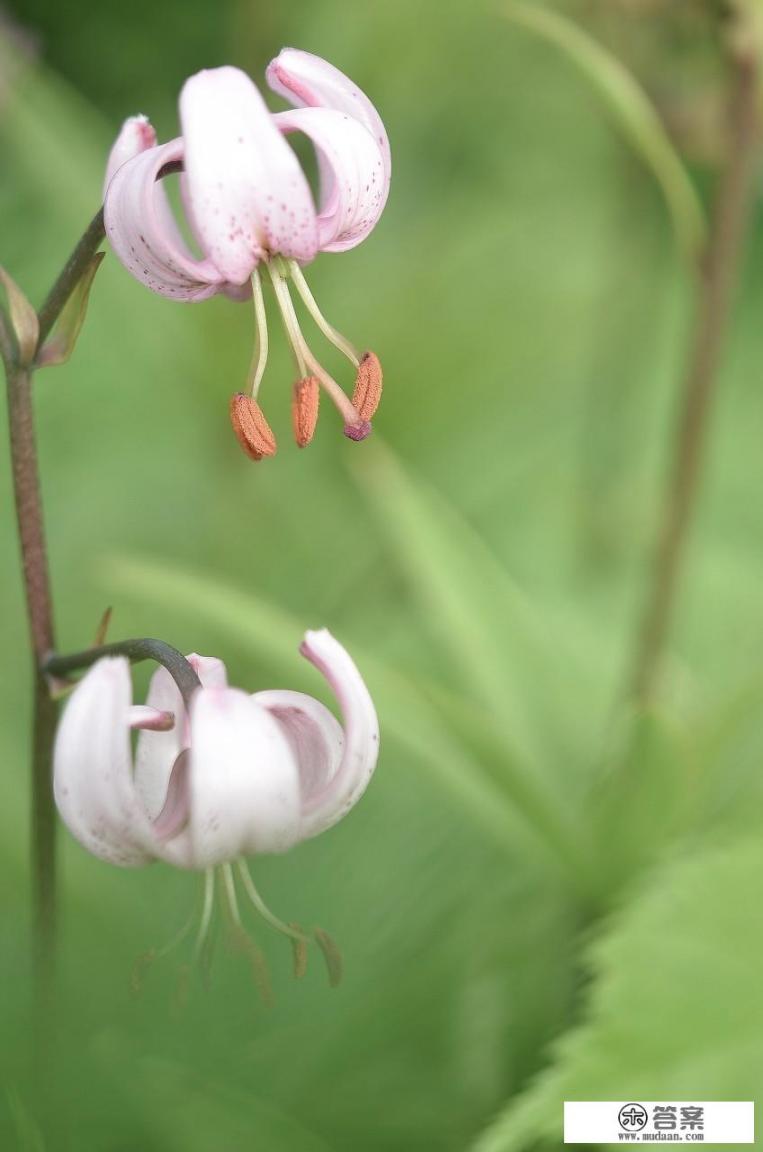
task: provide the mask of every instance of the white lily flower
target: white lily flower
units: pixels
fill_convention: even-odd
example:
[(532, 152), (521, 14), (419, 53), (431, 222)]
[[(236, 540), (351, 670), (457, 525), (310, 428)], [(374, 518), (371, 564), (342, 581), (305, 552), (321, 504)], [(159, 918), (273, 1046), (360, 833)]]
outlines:
[[(201, 680), (187, 710), (176, 684), (163, 667), (154, 674), (145, 706), (132, 706), (130, 666), (125, 656), (98, 659), (73, 691), (58, 729), (54, 755), (54, 791), (59, 812), (72, 834), (91, 853), (118, 866), (137, 866), (158, 859), (186, 869), (208, 869), (246, 855), (281, 852), (322, 832), (344, 817), (363, 794), (374, 770), (379, 750), (378, 722), (371, 697), (351, 657), (327, 630), (307, 632), (300, 652), (324, 674), (339, 702), (344, 729), (320, 701), (299, 692), (276, 690), (249, 694), (228, 686), (225, 665), (217, 659), (192, 655), (187, 658)], [(130, 728), (140, 728), (134, 764), (131, 751)]]

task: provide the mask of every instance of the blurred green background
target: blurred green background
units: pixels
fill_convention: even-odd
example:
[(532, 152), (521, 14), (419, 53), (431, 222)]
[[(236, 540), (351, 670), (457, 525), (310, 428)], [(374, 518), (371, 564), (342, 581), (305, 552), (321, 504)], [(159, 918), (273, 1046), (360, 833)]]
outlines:
[[(97, 279), (86, 326), (71, 363), (38, 376), (36, 402), (60, 648), (89, 643), (105, 605), (114, 605), (112, 636), (159, 635), (180, 648), (222, 655), (240, 686), (322, 688), (296, 653), (302, 629), (327, 624), (353, 652), (379, 704), (383, 752), (364, 803), (329, 835), (252, 867), (265, 898), (283, 918), (323, 924), (341, 944), (347, 973), (339, 990), (329, 990), (318, 958), (295, 984), (287, 943), (251, 920), (271, 967), (277, 1002), (264, 1008), (244, 959), (218, 941), (208, 988), (195, 972), (183, 1004), (176, 995), (184, 948), (155, 963), (136, 997), (129, 984), (135, 958), (171, 938), (198, 899), (195, 877), (162, 867), (122, 872), (88, 857), (63, 830), (60, 839), (60, 978), (51, 1123), (31, 1073), (27, 757), (29, 664), (6, 453), (0, 471), (0, 765), (0, 1144), (1, 1148), (162, 1152), (371, 1152), (559, 1147), (562, 1099), (754, 1099), (763, 1085), (763, 995), (760, 984), (763, 798), (763, 536), (760, 369), (763, 233), (757, 207), (713, 418), (699, 502), (659, 703), (640, 716), (620, 705), (655, 529), (689, 321), (691, 290), (658, 189), (577, 69), (555, 50), (508, 23), (497, 4), (413, 0), (361, 5), (329, 0), (137, 0), (129, 5), (19, 0), (6, 6), (0, 96), (0, 259), (33, 300), (39, 302), (98, 203), (106, 153), (123, 117), (142, 110), (166, 139), (177, 132), (176, 96), (185, 77), (201, 67), (234, 62), (256, 78), (284, 43), (320, 53), (349, 74), (376, 101), (390, 132), (394, 169), (390, 204), (372, 237), (352, 253), (318, 258), (307, 275), (331, 321), (384, 361), (386, 394), (369, 443), (350, 444), (326, 403), (314, 445), (300, 453), (289, 440), (290, 361), (276, 325), (262, 402), (280, 441), (276, 458), (256, 466), (241, 455), (228, 426), (227, 399), (242, 386), (252, 348), (250, 309), (222, 299), (184, 308), (149, 294), (109, 255)], [(721, 70), (714, 3), (611, 2), (564, 6), (632, 66), (660, 108), (704, 195), (716, 181)]]

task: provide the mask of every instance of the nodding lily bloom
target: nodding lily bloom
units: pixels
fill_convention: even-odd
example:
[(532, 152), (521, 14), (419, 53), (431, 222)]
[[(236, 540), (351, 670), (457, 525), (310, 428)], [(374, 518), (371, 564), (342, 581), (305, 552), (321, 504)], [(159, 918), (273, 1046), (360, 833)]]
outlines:
[[(171, 674), (160, 667), (152, 678), (145, 706), (133, 705), (129, 662), (123, 656), (100, 658), (73, 690), (58, 729), (54, 753), (54, 793), (59, 812), (74, 837), (92, 854), (114, 864), (131, 868), (159, 859), (185, 869), (206, 871), (204, 911), (199, 943), (210, 927), (216, 868), (232, 918), (240, 924), (231, 861), (235, 863), (247, 894), (267, 920), (293, 938), (305, 935), (273, 917), (258, 895), (242, 857), (257, 853), (281, 853), (329, 828), (345, 816), (364, 793), (376, 765), (379, 746), (378, 722), (371, 697), (351, 657), (327, 630), (306, 633), (300, 652), (323, 674), (337, 697), (344, 727), (322, 703), (308, 695), (288, 690), (261, 691), (252, 695), (228, 686), (225, 665), (218, 659), (193, 655), (187, 659), (200, 681), (187, 706)], [(131, 746), (132, 729), (139, 729), (134, 761)]]
[[(231, 419), (240, 443), (254, 460), (274, 453), (276, 443), (256, 400), (267, 362), (268, 342), (262, 271), (267, 272), (296, 364), (292, 409), (295, 438), (301, 447), (311, 440), (317, 417), (319, 388), (326, 390), (344, 420), (345, 434), (356, 441), (366, 437), (381, 394), (382, 370), (374, 353), (360, 354), (322, 315), (300, 270), (320, 252), (342, 252), (359, 244), (373, 230), (387, 200), (391, 168), (389, 144), (384, 126), (373, 104), (343, 73), (315, 55), (287, 47), (269, 65), (266, 78), (271, 89), (298, 107), (273, 115), (252, 81), (237, 68), (223, 67), (198, 73), (186, 82), (180, 96), (181, 136), (165, 144), (157, 144), (155, 132), (145, 117), (133, 117), (125, 122), (109, 157), (105, 188), (105, 227), (114, 251), (130, 273), (157, 293), (181, 301), (199, 301), (220, 292), (253, 302), (257, 342), (246, 393), (237, 393), (231, 404)], [(349, 359), (357, 374), (352, 402), (316, 359), (301, 330), (289, 288), (291, 283), (323, 335)], [(202, 255), (198, 259), (189, 249), (172, 214), (161, 176), (182, 168), (181, 191), (188, 227)], [(319, 204), (316, 208), (306, 176), (286, 137), (294, 132), (306, 135), (316, 149), (320, 178)]]

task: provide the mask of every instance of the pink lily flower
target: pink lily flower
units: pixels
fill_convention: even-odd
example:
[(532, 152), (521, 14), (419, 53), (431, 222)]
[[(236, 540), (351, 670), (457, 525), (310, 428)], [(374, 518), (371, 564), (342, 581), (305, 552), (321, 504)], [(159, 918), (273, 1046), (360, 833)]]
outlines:
[[(301, 271), (320, 251), (341, 252), (360, 244), (376, 225), (387, 199), (391, 169), (389, 143), (381, 118), (370, 100), (339, 70), (311, 53), (287, 48), (268, 66), (266, 78), (271, 89), (298, 107), (273, 115), (252, 81), (237, 68), (223, 67), (198, 73), (187, 81), (180, 95), (181, 136), (160, 146), (146, 117), (134, 117), (125, 122), (109, 157), (105, 188), (105, 223), (112, 248), (130, 273), (157, 293), (176, 300), (199, 301), (221, 292), (238, 299), (253, 298), (257, 339), (247, 391), (234, 398), (230, 413), (241, 444), (255, 460), (275, 452), (275, 441), (256, 400), (267, 362), (268, 336), (261, 270), (267, 271), (299, 374), (292, 398), (295, 439), (303, 447), (313, 436), (321, 386), (339, 409), (349, 438), (364, 439), (379, 401), (383, 374), (374, 353), (362, 354), (323, 317)], [(324, 336), (349, 359), (357, 374), (352, 401), (316, 359), (302, 332), (288, 287), (291, 283)], [(168, 170), (182, 169), (182, 197), (187, 223), (202, 257), (191, 253), (173, 216), (161, 178)], [(306, 134), (316, 149), (320, 174), (320, 198), (316, 208), (306, 176), (286, 137), (295, 132)]]
[[(103, 657), (95, 663), (73, 690), (58, 728), (54, 751), (54, 794), (59, 813), (75, 838), (94, 856), (123, 867), (141, 866), (158, 859), (184, 869), (205, 870), (205, 907), (201, 930), (209, 930), (216, 868), (234, 916), (238, 918), (231, 861), (235, 863), (248, 896), (268, 921), (292, 937), (302, 935), (273, 916), (263, 904), (242, 858), (252, 854), (281, 853), (333, 826), (353, 808), (364, 792), (375, 769), (379, 747), (378, 721), (373, 703), (358, 670), (347, 652), (326, 629), (306, 633), (300, 651), (325, 677), (338, 699), (344, 728), (321, 702), (303, 693), (285, 690), (261, 691), (251, 695), (228, 685), (225, 665), (218, 659), (193, 655), (187, 658), (201, 682), (186, 708), (178, 686), (163, 667), (154, 672), (145, 706), (133, 705), (129, 663), (125, 657)], [(134, 760), (131, 749), (131, 728), (140, 730)]]

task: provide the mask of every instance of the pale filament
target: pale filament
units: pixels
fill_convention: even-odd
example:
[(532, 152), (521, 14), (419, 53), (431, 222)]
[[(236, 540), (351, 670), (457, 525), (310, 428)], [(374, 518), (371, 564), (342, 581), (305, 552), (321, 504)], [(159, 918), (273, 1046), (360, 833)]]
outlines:
[(360, 424), (360, 416), (348, 397), (337, 383), (326, 371), (312, 353), (301, 331), (286, 281), (270, 263), (268, 269), (287, 333), (292, 344), (303, 379), (307, 374), (305, 364), (321, 383), (348, 425)]
[(304, 354), (305, 342), (299, 327), (296, 315), (294, 312), (285, 282), (270, 262), (267, 266), (270, 275), (279, 309), (289, 343), (296, 361), (297, 369), (300, 379), (304, 379), (307, 375), (307, 371)]
[(272, 913), (262, 899), (255, 885), (244, 861), (240, 859), (237, 863), (240, 876), (245, 890), (254, 907), (264, 920), (281, 933), (298, 940), (309, 942), (310, 937), (279, 919), (276, 915)]
[(302, 301), (318, 327), (329, 341), (333, 345), (347, 357), (357, 370), (360, 358), (356, 349), (323, 315), (298, 264), (293, 260), (288, 263), (289, 272)]
[(266, 313), (261, 278), (259, 272), (256, 268), (251, 277), (256, 333), (256, 342), (249, 373), (252, 399), (256, 399), (267, 364), (269, 344)]
[(205, 872), (204, 893), (201, 919), (194, 947), (194, 956), (198, 961), (209, 933), (214, 902), (214, 872), (212, 868), (207, 868)]

